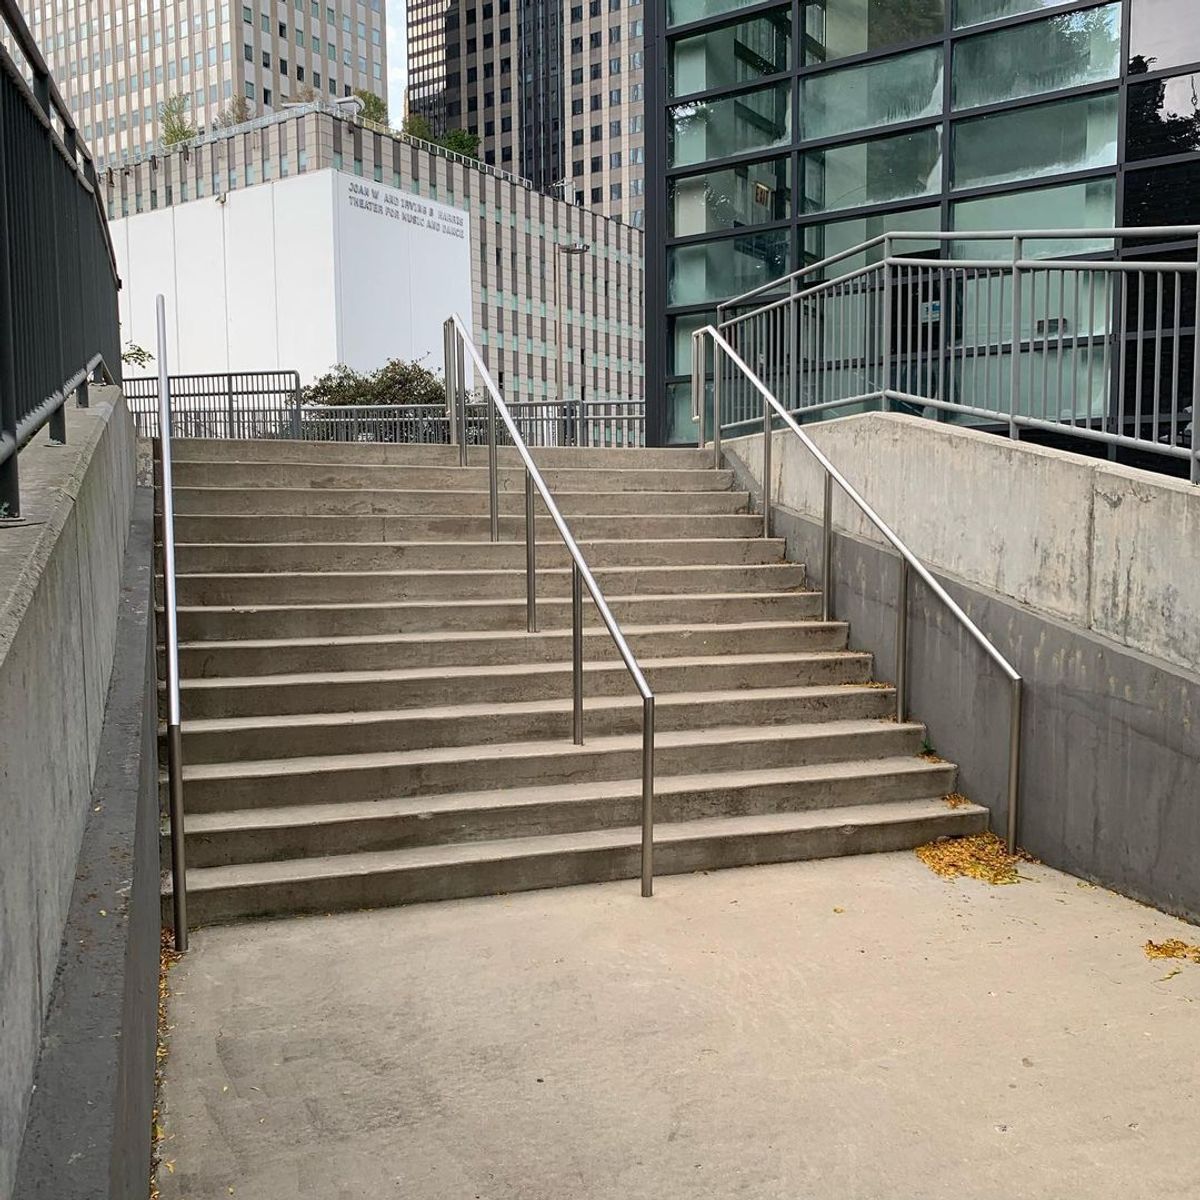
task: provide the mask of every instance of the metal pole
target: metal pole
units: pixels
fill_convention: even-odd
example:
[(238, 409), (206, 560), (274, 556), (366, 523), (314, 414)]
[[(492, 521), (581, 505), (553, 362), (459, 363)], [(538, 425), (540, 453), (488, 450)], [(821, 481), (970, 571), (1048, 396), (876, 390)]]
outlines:
[[(6, 155), (0, 152), (0, 445), (7, 445), (9, 456), (0, 462), (0, 518), (15, 518), (20, 516), (19, 470), (16, 439), (18, 422), (12, 274), (13, 243), (11, 237), (9, 221)], [(0, 118), (3, 118), (3, 98), (0, 96)]]
[(832, 586), (832, 503), (833, 481), (832, 476), (826, 471), (824, 486), (822, 545), (822, 620), (827, 622), (833, 619)]
[(576, 745), (583, 745), (583, 674), (582, 579), (578, 564), (573, 561), (572, 566), (572, 645), (573, 667), (573, 740)]
[[(1200, 402), (1200, 325), (1200, 321), (1196, 321), (1196, 327), (1194, 335), (1194, 354), (1192, 398), (1191, 406), (1192, 410), (1190, 439), (1191, 447), (1190, 470), (1190, 483), (1200, 485)], [(1194, 298), (1200, 301), (1200, 240), (1198, 240), (1197, 255), (1197, 272), (1195, 278)], [(1176, 346), (1180, 336), (1176, 333)], [(1181, 286), (1177, 278), (1177, 289)]]
[(159, 417), (160, 425), (164, 608), (166, 631), (166, 686), (168, 706), (168, 781), (173, 895), (174, 939), (176, 949), (182, 952), (187, 950), (185, 835), (182, 778), (182, 754), (173, 508), (170, 403), (167, 352), (165, 305), (163, 295), (156, 299), (159, 377)]
[(642, 747), (642, 833), (641, 856), (641, 896), (648, 898), (653, 895), (653, 830), (654, 752), (655, 704), (653, 696), (643, 698)]
[(1020, 372), (1021, 316), (1021, 283), (1018, 265), (1022, 253), (1023, 239), (1019, 237), (1014, 237), (1012, 247), (1013, 263), (1011, 273), (1013, 293), (1011, 304), (1012, 324), (1012, 333), (1010, 375), (1010, 406), (1009, 437), (1018, 440), (1020, 435), (1016, 419), (1018, 400)]
[(762, 422), (763, 427), (762, 511), (763, 523), (763, 537), (768, 539), (771, 535), (771, 412), (770, 407), (764, 397)]
[(563, 352), (562, 319), (560, 287), (560, 269), (561, 251), (559, 246), (555, 245), (553, 260), (556, 348), (555, 374), (556, 402), (562, 415), (563, 425), (563, 443), (567, 444), (567, 419), (563, 389)]
[(714, 340), (713, 347), (713, 463), (714, 469), (720, 469), (721, 465), (721, 379), (722, 365), (720, 348)]
[(534, 491), (534, 485), (532, 476), (527, 469), (525, 475), (525, 519), (526, 553), (527, 617), (527, 632), (537, 633), (536, 581), (536, 525)]
[(227, 436), (231, 439), (235, 438), (235, 410), (233, 390), (233, 378), (232, 373), (227, 373), (226, 382), (227, 416), (227, 427), (228, 431)]
[(490, 521), (490, 538), (493, 543), (499, 541), (498, 480), (496, 433), (496, 407), (494, 398), (489, 394), (487, 404), (488, 465), (489, 475)]
[(893, 348), (893, 282), (891, 258), (891, 239), (885, 235), (882, 246), (883, 260), (882, 282), (883, 292), (883, 327), (881, 336), (882, 346), (881, 352), (882, 366), (882, 411), (886, 412), (890, 410), (890, 400), (887, 393), (891, 388), (891, 363)]
[(458, 443), (457, 407), (456, 401), (457, 387), (455, 379), (455, 341), (453, 320), (449, 317), (443, 324), (443, 343), (444, 377), (448, 430), (448, 442), (452, 447)]
[(903, 556), (900, 560), (900, 574), (897, 604), (896, 657), (896, 720), (902, 723), (907, 719), (907, 673), (909, 618), (909, 563)]
[(1010, 732), (1007, 809), (1007, 847), (1009, 854), (1015, 854), (1017, 846), (1018, 830), (1021, 745), (1022, 693), (1022, 679), (1011, 680), (1010, 717)]
[(468, 456), (467, 393), (465, 363), (465, 352), (462, 336), (455, 330), (456, 362), (455, 370), (456, 406), (458, 411), (460, 432), (459, 441), (460, 467), (467, 467)]

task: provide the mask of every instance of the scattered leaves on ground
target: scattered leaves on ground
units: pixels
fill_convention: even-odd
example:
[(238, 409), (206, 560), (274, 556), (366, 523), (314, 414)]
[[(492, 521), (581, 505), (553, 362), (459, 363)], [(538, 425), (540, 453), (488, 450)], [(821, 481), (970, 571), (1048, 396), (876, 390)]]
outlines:
[(167, 1055), (167, 1010), (169, 994), (169, 971), (182, 957), (174, 948), (173, 936), (170, 929), (163, 927), (160, 937), (160, 969), (158, 985), (158, 1017), (155, 1074), (155, 1096), (152, 1117), (152, 1155), (149, 1194), (150, 1200), (158, 1200), (160, 1195), (157, 1183), (158, 1169), (161, 1164), (170, 1173), (174, 1173), (175, 1168), (174, 1161), (162, 1159), (161, 1152), (166, 1135), (160, 1120), (163, 1068)]
[(1183, 959), (1200, 965), (1200, 946), (1186, 942), (1176, 938), (1171, 938), (1159, 943), (1149, 940), (1144, 945), (1144, 952), (1149, 959)]
[(916, 848), (915, 853), (930, 869), (943, 878), (971, 877), (995, 885), (1016, 883), (1019, 878), (1016, 865), (1027, 858), (1022, 852), (1010, 856), (1003, 840), (990, 831), (974, 835), (955, 838), (942, 838)]
[(971, 803), (968, 797), (958, 792), (946, 794), (943, 798), (947, 806), (952, 809), (957, 809), (962, 807)]

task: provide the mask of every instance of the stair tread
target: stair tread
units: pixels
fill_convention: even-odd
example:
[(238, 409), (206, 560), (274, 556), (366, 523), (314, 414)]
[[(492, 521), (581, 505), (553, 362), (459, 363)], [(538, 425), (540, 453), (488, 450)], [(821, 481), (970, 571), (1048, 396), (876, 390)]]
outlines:
[[(260, 572), (228, 571), (178, 572), (178, 579), (259, 579), (265, 576), (272, 578), (357, 578), (366, 577), (426, 578), (431, 575), (481, 577), (525, 577), (524, 563), (513, 567), (472, 568), (468, 567), (438, 568), (421, 567), (378, 570), (348, 570), (287, 571), (269, 570)], [(786, 572), (800, 570), (800, 564), (781, 561), (762, 563), (734, 563), (653, 564), (617, 565), (593, 567), (591, 572), (597, 576), (615, 572), (656, 571), (672, 573), (690, 571), (750, 572), (755, 571)], [(567, 577), (571, 571), (569, 567), (538, 567), (539, 576)]]
[[(641, 840), (640, 826), (627, 827), (476, 842), (466, 842), (384, 851), (362, 851), (340, 855), (188, 869), (188, 891), (364, 874), (399, 870), (638, 846)], [(898, 824), (938, 817), (951, 829), (986, 811), (970, 803), (951, 810), (940, 798), (825, 809), (659, 823), (654, 834), (656, 845), (679, 842), (870, 825)], [(169, 880), (164, 882), (164, 892), (169, 894)]]
[[(387, 633), (300, 638), (196, 640), (180, 642), (180, 649), (204, 649), (221, 650), (229, 648), (261, 650), (291, 648), (310, 648), (369, 645), (426, 645), (432, 636), (427, 632), (417, 633)], [(845, 628), (847, 623), (839, 621), (822, 621), (814, 619), (781, 621), (654, 625), (621, 624), (622, 631), (627, 637), (686, 632), (710, 632), (715, 635), (786, 630), (835, 630)], [(497, 640), (525, 641), (568, 640), (571, 636), (570, 628), (557, 628), (530, 633), (525, 630), (453, 630), (437, 634), (438, 642), (470, 642)], [(593, 625), (584, 629), (585, 637), (609, 639), (607, 630)]]
[[(572, 707), (572, 698), (567, 697), (529, 701), (498, 701), (467, 704), (428, 705), (406, 708), (288, 714), (273, 714), (232, 717), (186, 719), (181, 724), (184, 733), (212, 733), (259, 729), (302, 727), (339, 727), (385, 721), (462, 720), (499, 715), (533, 715), (568, 712)], [(656, 707), (662, 708), (704, 703), (740, 704), (755, 701), (856, 695), (895, 691), (867, 684), (829, 684), (694, 691), (656, 695)], [(642, 702), (637, 694), (588, 697), (587, 713), (624, 708), (639, 708)]]
[[(214, 780), (296, 775), (325, 770), (371, 768), (438, 763), (478, 762), (487, 759), (550, 757), (608, 751), (641, 750), (641, 734), (600, 734), (579, 747), (562, 739), (428, 748), (417, 750), (383, 751), (264, 760), (244, 760), (233, 763), (184, 764), (183, 780)], [(717, 726), (694, 730), (656, 732), (656, 748), (684, 747), (701, 741), (707, 746), (766, 740), (843, 737), (902, 729), (920, 733), (925, 726), (908, 721), (902, 725), (885, 719), (855, 719), (834, 721), (745, 726)]]
[[(477, 809), (517, 808), (528, 805), (641, 797), (641, 778), (560, 785), (530, 785), (493, 790), (441, 793), (392, 798), (215, 811), (187, 814), (185, 823), (188, 833), (214, 833), (309, 824), (322, 825), (347, 821), (426, 813), (467, 812)], [(952, 763), (932, 762), (917, 756), (895, 756), (876, 759), (854, 759), (825, 763), (792, 765), (785, 767), (655, 776), (655, 795), (660, 797), (733, 786), (754, 786), (916, 774), (952, 775), (956, 769)]]
[[(441, 547), (465, 550), (497, 546), (523, 550), (526, 544), (523, 538), (494, 541), (478, 538), (470, 540), (456, 539), (387, 541), (380, 539), (328, 542), (287, 540), (247, 542), (201, 541), (177, 541), (177, 548), (262, 548), (319, 549), (404, 548), (424, 550)], [(691, 544), (727, 546), (740, 543), (768, 544), (782, 547), (786, 540), (778, 537), (764, 538), (760, 536), (728, 537), (687, 536), (680, 538), (580, 538), (576, 541), (581, 547), (592, 546), (658, 545), (668, 540), (672, 547)], [(561, 538), (538, 538), (535, 545), (540, 548), (564, 546)]]
[[(494, 675), (539, 677), (573, 671), (571, 662), (533, 662), (495, 665), (488, 664), (311, 672), (270, 675), (200, 677), (181, 680), (181, 688), (186, 691), (252, 686), (279, 686), (333, 683), (355, 683), (456, 678), (460, 679)], [(644, 672), (658, 668), (727, 667), (742, 665), (776, 665), (834, 661), (861, 662), (872, 657), (868, 652), (845, 650), (766, 652), (760, 654), (686, 655), (663, 658), (644, 658), (637, 660)], [(584, 662), (584, 674), (627, 670), (621, 659)]]

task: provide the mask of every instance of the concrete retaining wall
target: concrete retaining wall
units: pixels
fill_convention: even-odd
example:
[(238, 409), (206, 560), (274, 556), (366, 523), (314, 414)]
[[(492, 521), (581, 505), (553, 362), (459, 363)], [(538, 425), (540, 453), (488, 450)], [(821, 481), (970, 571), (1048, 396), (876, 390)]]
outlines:
[(134, 494), (134, 438), (127, 410), (115, 389), (92, 388), (92, 408), (68, 412), (68, 446), (50, 446), (43, 432), (21, 455), (23, 519), (0, 527), (0, 1016), (0, 1196), (11, 1193), (45, 1017), (51, 996), (99, 752), (105, 702), (114, 657), (123, 560)]
[[(835, 463), (943, 583), (968, 614), (1025, 676), (1020, 835), (1021, 845), (1046, 862), (1195, 921), (1200, 916), (1200, 673), (1200, 489), (1140, 472), (902, 416), (874, 414), (818, 425), (810, 432)], [(993, 829), (1004, 830), (1009, 691), (1001, 675), (947, 611), (913, 582), (909, 662), (912, 715), (928, 724), (935, 749), (961, 765), (961, 790), (992, 811)], [(845, 502), (835, 504), (834, 591), (836, 616), (850, 621), (852, 643), (877, 655), (877, 678), (894, 679), (898, 560)], [(813, 582), (820, 581), (820, 474), (796, 438), (779, 433), (773, 445), (777, 534), (787, 538), (789, 557), (806, 562)], [(761, 437), (726, 442), (726, 458), (745, 486), (760, 490)]]

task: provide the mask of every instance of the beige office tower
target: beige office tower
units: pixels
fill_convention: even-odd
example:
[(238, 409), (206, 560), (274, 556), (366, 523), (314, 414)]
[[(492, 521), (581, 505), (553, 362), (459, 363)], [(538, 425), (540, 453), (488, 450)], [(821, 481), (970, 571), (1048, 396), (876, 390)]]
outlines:
[(169, 0), (165, 3), (147, 0), (23, 0), (26, 19), (83, 134), (100, 165), (126, 163), (162, 149), (162, 105), (173, 102), (183, 107), (187, 122), (202, 131), (224, 122), (267, 115), (297, 101), (341, 99), (361, 90), (387, 97), (385, 0)]

